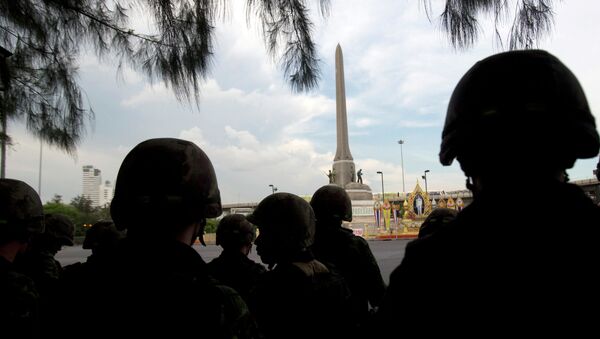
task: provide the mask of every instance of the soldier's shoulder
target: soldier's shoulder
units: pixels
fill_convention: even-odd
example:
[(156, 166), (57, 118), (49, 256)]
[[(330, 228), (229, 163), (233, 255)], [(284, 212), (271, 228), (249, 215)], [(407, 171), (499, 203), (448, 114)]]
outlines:
[(1, 290), (7, 293), (10, 298), (14, 299), (23, 300), (36, 300), (39, 298), (39, 294), (34, 282), (29, 276), (13, 270), (3, 272), (0, 276), (1, 286)]

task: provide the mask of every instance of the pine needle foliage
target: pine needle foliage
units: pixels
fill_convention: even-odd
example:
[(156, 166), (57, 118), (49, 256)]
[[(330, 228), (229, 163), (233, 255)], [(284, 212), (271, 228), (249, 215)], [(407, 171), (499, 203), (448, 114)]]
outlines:
[[(8, 60), (10, 86), (0, 97), (0, 113), (9, 120), (25, 121), (29, 130), (46, 142), (73, 154), (85, 131), (86, 124), (93, 121), (94, 112), (77, 80), (78, 58), (84, 52), (92, 51), (102, 60), (116, 61), (120, 70), (124, 65), (145, 74), (150, 81), (161, 81), (171, 88), (178, 100), (199, 103), (199, 92), (202, 82), (210, 73), (214, 52), (215, 27), (227, 11), (227, 1), (223, 0), (0, 0), (0, 45), (14, 54)], [(280, 56), (278, 61), (293, 91), (307, 91), (316, 87), (319, 79), (319, 62), (311, 30), (313, 26), (307, 0), (247, 0), (248, 20), (253, 14), (257, 16), (263, 29), (267, 49), (273, 57)], [(149, 17), (154, 27), (154, 33), (143, 33), (132, 29), (136, 12)], [(328, 14), (329, 0), (319, 0), (318, 5), (323, 16)]]

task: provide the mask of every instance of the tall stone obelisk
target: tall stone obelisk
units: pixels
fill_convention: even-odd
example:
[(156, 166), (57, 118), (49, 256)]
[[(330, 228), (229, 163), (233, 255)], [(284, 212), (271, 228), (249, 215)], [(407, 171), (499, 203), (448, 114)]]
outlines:
[(336, 48), (335, 59), (336, 73), (336, 117), (337, 147), (333, 165), (334, 183), (344, 188), (349, 183), (355, 181), (355, 165), (349, 147), (346, 104), (343, 59), (342, 52), (339, 43)]

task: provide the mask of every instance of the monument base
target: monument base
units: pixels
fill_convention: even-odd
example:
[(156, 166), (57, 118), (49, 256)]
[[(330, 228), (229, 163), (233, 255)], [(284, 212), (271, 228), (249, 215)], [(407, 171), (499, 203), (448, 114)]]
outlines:
[(373, 196), (371, 188), (367, 185), (360, 183), (355, 182), (351, 182), (347, 184), (344, 187), (350, 198), (353, 201), (373, 201)]

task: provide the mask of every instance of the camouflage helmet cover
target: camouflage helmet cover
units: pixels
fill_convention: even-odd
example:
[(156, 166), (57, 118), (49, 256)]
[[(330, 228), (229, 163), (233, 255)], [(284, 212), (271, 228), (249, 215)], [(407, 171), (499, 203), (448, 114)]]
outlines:
[(22, 181), (11, 179), (0, 179), (0, 227), (5, 228), (4, 232), (9, 229), (13, 232), (21, 230), (32, 233), (40, 233), (44, 231), (43, 212), (43, 208), (39, 196), (32, 187)]
[(243, 246), (250, 244), (255, 240), (256, 234), (255, 226), (246, 220), (245, 216), (240, 214), (232, 214), (224, 217), (220, 221), (217, 227), (216, 234), (216, 244), (226, 248), (238, 249)]
[(315, 215), (309, 203), (305, 200), (296, 195), (289, 193), (282, 192), (270, 195), (262, 200), (251, 215), (247, 216), (248, 221), (258, 226), (260, 233), (268, 233), (279, 242), (279, 247), (288, 249), (291, 251), (301, 250), (308, 247), (313, 244), (314, 240), (315, 226)]
[[(565, 168), (571, 167), (576, 159), (593, 157), (598, 153), (600, 142), (595, 123), (582, 88), (574, 74), (556, 57), (542, 50), (508, 51), (491, 56), (476, 63), (461, 79), (454, 90), (449, 103), (441, 142), (440, 161), (443, 165), (450, 165), (455, 158), (470, 159), (486, 155), (501, 159), (513, 154), (517, 156), (523, 154), (533, 161), (555, 161)], [(504, 152), (500, 157), (494, 152)]]
[(120, 229), (126, 228), (139, 221), (160, 222), (177, 218), (187, 222), (216, 217), (222, 213), (221, 201), (215, 171), (209, 158), (201, 149), (192, 142), (173, 138), (159, 138), (147, 140), (137, 145), (125, 158), (119, 170), (115, 187), (115, 193), (111, 205), (111, 214), (116, 226)]
[(310, 204), (314, 211), (317, 221), (325, 221), (329, 220), (342, 221), (352, 221), (352, 209), (351, 200), (346, 190), (339, 186), (332, 184), (320, 187), (313, 195)]
[(44, 215), (45, 225), (45, 229), (44, 233), (59, 241), (63, 245), (69, 246), (73, 246), (74, 226), (73, 222), (67, 217), (61, 214), (51, 214), (49, 213)]

